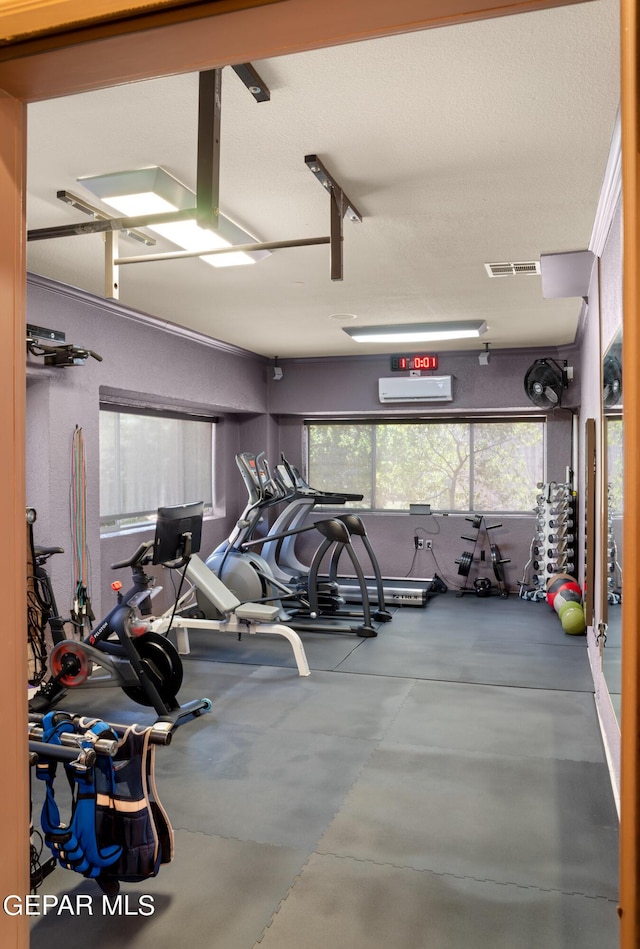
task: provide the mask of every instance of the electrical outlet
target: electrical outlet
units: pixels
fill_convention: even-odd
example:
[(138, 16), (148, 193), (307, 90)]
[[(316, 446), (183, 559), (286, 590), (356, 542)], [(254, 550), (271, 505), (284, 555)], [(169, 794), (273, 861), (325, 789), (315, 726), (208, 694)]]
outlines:
[(432, 549), (432, 540), (428, 539), (425, 542), (425, 549), (430, 550)]
[(424, 539), (422, 538), (415, 537), (414, 540), (416, 549), (419, 550), (424, 548)]

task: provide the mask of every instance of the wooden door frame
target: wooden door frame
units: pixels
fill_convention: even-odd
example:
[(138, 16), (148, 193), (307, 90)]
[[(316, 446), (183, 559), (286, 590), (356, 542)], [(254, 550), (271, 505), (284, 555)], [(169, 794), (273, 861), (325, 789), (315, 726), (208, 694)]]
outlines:
[(635, 488), (640, 482), (640, 341), (638, 285), (638, 255), (640, 247), (638, 231), (640, 220), (638, 178), (639, 174), (638, 97), (638, 0), (621, 0), (621, 109), (623, 220), (623, 358), (625, 442), (624, 459), (625, 505), (623, 531), (623, 560), (625, 575), (622, 614), (623, 633), (622, 644), (621, 783), (620, 870), (620, 890), (621, 946), (625, 949), (640, 946), (640, 903), (638, 890), (640, 877), (640, 784), (638, 772), (640, 761), (640, 707), (639, 703), (640, 657), (638, 634), (640, 627), (640, 596), (638, 586), (633, 578), (640, 548), (640, 499)]
[[(5, 549), (3, 573), (4, 577), (2, 654), (3, 684), (0, 690), (0, 716), (3, 738), (3, 758), (0, 776), (0, 812), (6, 816), (0, 865), (0, 901), (10, 894), (25, 896), (29, 891), (28, 844), (29, 813), (26, 721), (27, 717), (26, 580), (26, 548), (24, 435), (26, 398), (25, 308), (26, 286), (25, 179), (26, 139), (26, 106), (0, 91), (0, 273), (0, 321), (3, 343), (0, 347), (0, 441), (3, 447), (3, 464), (0, 468), (0, 488), (4, 509), (3, 545)], [(3, 910), (0, 914), (0, 941), (8, 946), (22, 946), (28, 920), (21, 917), (8, 917)]]
[[(0, 10), (0, 309), (4, 343), (0, 351), (0, 431), (5, 461), (0, 473), (0, 490), (8, 508), (12, 537), (5, 569), (4, 685), (0, 693), (0, 713), (5, 741), (0, 803), (5, 820), (0, 878), (0, 897), (28, 894), (28, 775), (26, 734), (26, 652), (24, 634), (26, 576), (24, 516), (25, 390), (25, 200), (26, 188), (25, 103), (163, 75), (181, 73), (381, 36), (564, 5), (567, 0), (495, 0), (488, 9), (483, 0), (327, 0), (320, 6), (312, 0), (217, 0), (206, 4), (165, 0), (146, 2), (144, 15), (136, 11), (142, 0), (101, 0), (92, 6), (93, 22), (87, 22), (87, 0), (33, 0), (13, 6), (30, 14), (29, 22), (18, 27)], [(622, 0), (622, 137), (624, 216), (624, 272), (625, 484), (640, 484), (640, 453), (637, 448), (639, 392), (637, 305), (638, 200), (637, 67), (637, 0)], [(640, 628), (640, 598), (627, 582), (623, 604), (623, 642), (621, 916), (621, 947), (627, 949), (640, 945), (638, 894), (638, 763), (640, 728), (638, 703), (639, 651), (630, 632)], [(640, 525), (640, 504), (630, 492), (625, 514), (624, 560), (628, 577), (637, 560)], [(0, 914), (0, 942), (9, 949), (28, 947), (28, 917)]]
[[(46, 33), (0, 49), (0, 88), (23, 101), (35, 101), (147, 78), (187, 72), (357, 41), (369, 38), (567, 5), (567, 0), (493, 0), (489, 7), (484, 0), (335, 0), (323, 0), (321, 7), (313, 0), (216, 0), (208, 3), (176, 4), (174, 9), (163, 8), (154, 14), (153, 1), (146, 16), (76, 28), (69, 34)], [(111, 5), (126, 10), (130, 3), (111, 0)], [(82, 3), (67, 0), (68, 5), (76, 6), (81, 17)], [(3, 17), (0, 9), (0, 41), (3, 34)], [(203, 19), (204, 10), (211, 12)]]

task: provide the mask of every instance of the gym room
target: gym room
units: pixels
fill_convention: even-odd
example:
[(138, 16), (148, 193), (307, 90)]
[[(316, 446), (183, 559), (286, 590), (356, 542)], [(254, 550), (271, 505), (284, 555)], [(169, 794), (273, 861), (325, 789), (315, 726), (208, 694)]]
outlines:
[(307, 0), (213, 3), (106, 4), (105, 18), (0, 15), (0, 138), (4, 265), (0, 288), (11, 327), (4, 412), (12, 534), (11, 594), (5, 711), (10, 751), (2, 792), (11, 826), (2, 876), (1, 940), (12, 949), (58, 949), (79, 942), (158, 949), (201, 943), (220, 949), (351, 949), (600, 948), (638, 945), (636, 858), (637, 608), (622, 567), (634, 562), (638, 515), (629, 489), (636, 473), (635, 267), (635, 47), (619, 40), (635, 30), (635, 2), (498, 3), (493, 14), (443, 1), (427, 15), (416, 0), (315, 10)]

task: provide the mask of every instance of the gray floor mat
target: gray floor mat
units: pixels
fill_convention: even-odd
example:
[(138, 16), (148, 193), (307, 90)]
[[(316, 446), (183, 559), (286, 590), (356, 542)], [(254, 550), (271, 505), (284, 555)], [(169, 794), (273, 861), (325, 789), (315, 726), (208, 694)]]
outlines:
[[(555, 614), (544, 604), (448, 595), (432, 599), (425, 610), (400, 609), (374, 640), (303, 633), (312, 676), (298, 677), (289, 643), (279, 639), (196, 633), (192, 655), (185, 659), (181, 702), (205, 695), (213, 701), (212, 712), (178, 730), (169, 747), (157, 749), (156, 765), (158, 792), (176, 830), (176, 860), (151, 881), (122, 885), (134, 908), (138, 894), (154, 894), (155, 916), (33, 918), (32, 949), (63, 949), (84, 939), (97, 949), (119, 944), (135, 949), (177, 949), (194, 944), (228, 949), (438, 949), (609, 949), (617, 944), (617, 820), (593, 703), (593, 688), (583, 638), (565, 637)], [(113, 689), (71, 690), (59, 707), (124, 723), (153, 721), (156, 714)], [(57, 869), (39, 892), (96, 893), (96, 885)], [(34, 780), (34, 817), (37, 826), (42, 785)]]
[(375, 751), (316, 850), (320, 852), (497, 882), (553, 889), (595, 897), (615, 898), (617, 893), (617, 821), (604, 764), (504, 756), (398, 746)]
[[(74, 905), (76, 894), (91, 895), (93, 915), (49, 914), (32, 920), (31, 949), (65, 949), (72, 946), (87, 945), (94, 949), (111, 949), (115, 946), (133, 946), (137, 949), (185, 949), (192, 946), (225, 949), (252, 947), (276, 910), (283, 895), (293, 883), (307, 852), (177, 830), (174, 862), (162, 867), (157, 878), (137, 884), (122, 884), (121, 893), (128, 900), (113, 917), (103, 905), (102, 892), (94, 881), (85, 880), (70, 872), (58, 868), (45, 882), (44, 891), (50, 894), (69, 893)], [(154, 910), (153, 915), (135, 915), (141, 907), (146, 912), (150, 904)], [(139, 902), (141, 894), (152, 899)], [(132, 915), (125, 915), (125, 906)]]
[(314, 855), (261, 940), (259, 949), (325, 949), (329, 946), (339, 949), (488, 949), (555, 949), (614, 949), (618, 946), (616, 903), (532, 888), (502, 885), (329, 856)]

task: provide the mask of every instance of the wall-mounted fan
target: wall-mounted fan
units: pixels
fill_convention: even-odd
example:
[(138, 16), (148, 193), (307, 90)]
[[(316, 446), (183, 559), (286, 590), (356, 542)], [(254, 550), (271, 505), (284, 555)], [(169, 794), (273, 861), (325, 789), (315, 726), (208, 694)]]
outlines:
[(605, 356), (603, 363), (603, 405), (606, 407), (613, 406), (619, 403), (622, 397), (622, 367), (620, 361), (616, 355), (610, 353)]
[(555, 408), (560, 406), (563, 389), (567, 387), (568, 383), (566, 367), (562, 367), (554, 360), (550, 358), (542, 358), (537, 360), (530, 366), (525, 375), (524, 382), (525, 391), (530, 401), (541, 408)]

